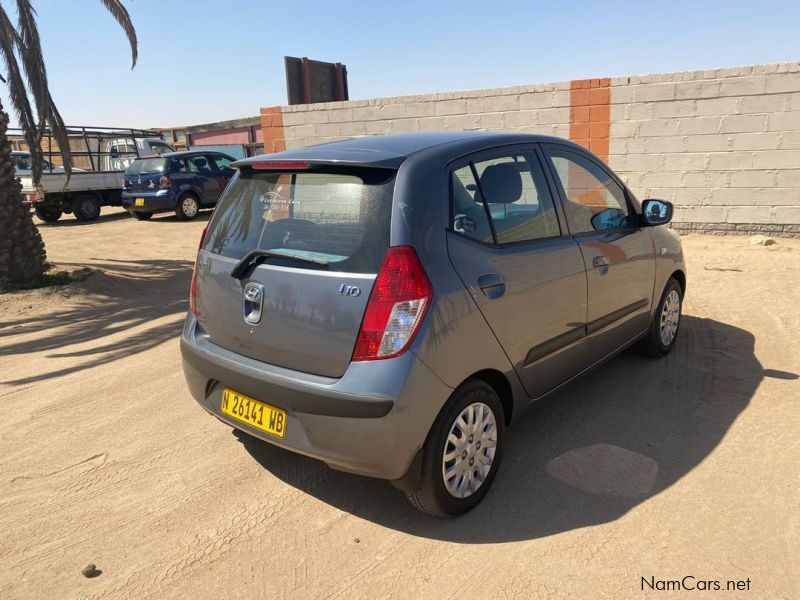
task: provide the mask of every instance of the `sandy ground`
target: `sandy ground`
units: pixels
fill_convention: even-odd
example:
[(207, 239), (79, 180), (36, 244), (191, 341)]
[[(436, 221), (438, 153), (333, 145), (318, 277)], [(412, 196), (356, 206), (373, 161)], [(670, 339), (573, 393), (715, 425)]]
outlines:
[[(690, 273), (684, 323), (675, 352), (662, 361), (650, 361), (628, 352), (529, 412), (511, 428), (503, 467), (485, 503), (464, 518), (442, 522), (417, 513), (385, 482), (334, 472), (322, 464), (237, 435), (197, 407), (184, 387), (177, 341), (197, 242), (204, 220), (184, 224), (168, 216), (141, 223), (109, 210), (97, 223), (41, 225), (50, 258), (59, 264), (92, 265), (102, 272), (66, 287), (0, 296), (0, 598), (602, 598), (675, 597), (675, 592), (642, 590), (642, 579), (749, 580), (750, 591), (686, 594), (692, 597), (800, 598), (800, 311), (800, 241), (780, 240), (774, 247), (751, 246), (746, 238), (685, 238)], [(79, 570), (91, 561), (103, 572), (97, 578), (85, 579)]]

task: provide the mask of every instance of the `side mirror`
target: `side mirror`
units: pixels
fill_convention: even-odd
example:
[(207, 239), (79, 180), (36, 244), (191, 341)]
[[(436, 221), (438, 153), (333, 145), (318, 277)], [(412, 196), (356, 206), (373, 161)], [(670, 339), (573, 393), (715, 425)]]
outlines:
[(672, 220), (673, 212), (673, 204), (669, 201), (657, 199), (647, 199), (642, 203), (643, 217), (645, 224), (653, 226), (668, 224)]

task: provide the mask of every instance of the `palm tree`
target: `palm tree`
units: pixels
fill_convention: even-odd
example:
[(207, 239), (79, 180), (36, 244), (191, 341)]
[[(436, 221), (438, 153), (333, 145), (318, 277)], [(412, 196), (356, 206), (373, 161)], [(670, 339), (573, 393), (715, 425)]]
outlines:
[[(13, 24), (5, 7), (0, 2), (0, 53), (7, 73), (0, 80), (7, 85), (9, 96), (31, 153), (31, 164), (34, 183), (38, 183), (41, 175), (41, 142), (46, 128), (50, 129), (62, 157), (65, 171), (70, 177), (72, 164), (66, 127), (50, 94), (37, 24), (35, 11), (30, 0), (16, 0), (17, 26)], [(48, 266), (43, 242), (28, 210), (22, 203), (21, 185), (15, 174), (15, 168), (7, 135), (9, 118), (0, 101), (0, 286), (27, 287), (41, 284)], [(130, 43), (132, 56), (132, 69), (137, 59), (137, 36), (128, 12), (120, 0), (99, 0), (122, 27)]]

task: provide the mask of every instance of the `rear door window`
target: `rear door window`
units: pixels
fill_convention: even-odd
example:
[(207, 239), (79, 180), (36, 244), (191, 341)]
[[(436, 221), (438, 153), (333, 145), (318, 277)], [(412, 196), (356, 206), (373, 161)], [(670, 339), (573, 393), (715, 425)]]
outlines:
[(487, 243), (508, 244), (546, 239), (560, 236), (561, 232), (552, 196), (539, 160), (533, 152), (522, 151), (477, 161), (452, 171), (450, 186), (450, 229), (467, 237)]
[[(260, 172), (245, 168), (232, 181), (216, 208), (203, 248), (218, 255), (239, 259), (252, 250), (267, 250), (326, 263), (329, 270), (364, 273), (377, 273), (389, 243), (391, 208), (395, 171), (374, 169), (324, 169), (300, 172)], [(272, 259), (268, 263), (296, 267), (302, 263)], [(317, 268), (309, 263), (307, 268)]]
[(213, 169), (217, 171), (221, 171), (232, 168), (229, 166), (234, 160), (221, 155), (209, 155), (208, 158), (210, 159)]
[(201, 155), (196, 155), (194, 156), (190, 156), (186, 158), (187, 164), (187, 168), (190, 173), (196, 173), (202, 175), (211, 175), (211, 168), (208, 157)]
[(179, 157), (173, 157), (169, 159), (169, 168), (171, 173), (184, 173), (188, 171), (187, 162), (185, 158)]
[(480, 186), (490, 213), (498, 243), (502, 244), (543, 239), (559, 236), (560, 231), (553, 201), (539, 162), (535, 155), (519, 153), (495, 158), (475, 163), (475, 169), (478, 174)]

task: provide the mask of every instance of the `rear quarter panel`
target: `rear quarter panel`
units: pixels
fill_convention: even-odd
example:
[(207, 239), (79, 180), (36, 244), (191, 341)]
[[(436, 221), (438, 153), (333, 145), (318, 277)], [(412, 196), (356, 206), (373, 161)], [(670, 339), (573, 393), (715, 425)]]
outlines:
[(190, 173), (177, 173), (169, 175), (173, 183), (172, 188), (173, 196), (176, 200), (185, 193), (189, 192), (196, 196), (202, 204), (204, 202), (203, 185), (202, 178)]

